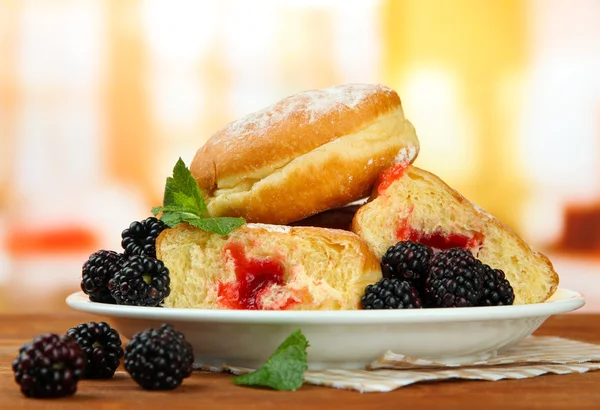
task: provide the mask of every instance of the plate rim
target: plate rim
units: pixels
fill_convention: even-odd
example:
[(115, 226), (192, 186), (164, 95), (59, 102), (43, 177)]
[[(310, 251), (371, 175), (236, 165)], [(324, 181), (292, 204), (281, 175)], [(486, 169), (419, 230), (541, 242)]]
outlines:
[(329, 324), (381, 325), (386, 324), (462, 322), (521, 319), (531, 317), (549, 316), (574, 311), (585, 305), (586, 301), (583, 293), (559, 287), (550, 300), (541, 303), (520, 305), (459, 308), (444, 308), (381, 310), (304, 311), (300, 310), (286, 311), (232, 310), (181, 308), (147, 307), (105, 304), (91, 301), (82, 291), (72, 293), (66, 297), (65, 302), (73, 310), (102, 316), (151, 320), (173, 320), (183, 322), (209, 322), (259, 324)]

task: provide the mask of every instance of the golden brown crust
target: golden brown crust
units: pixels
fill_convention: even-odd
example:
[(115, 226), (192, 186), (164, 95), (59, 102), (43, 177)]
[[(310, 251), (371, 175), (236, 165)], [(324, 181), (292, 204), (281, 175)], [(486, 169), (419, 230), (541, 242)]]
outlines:
[(351, 84), (328, 89), (316, 90), (299, 93), (286, 98), (260, 111), (251, 114), (231, 123), (213, 135), (197, 153), (190, 167), (201, 188), (209, 192), (217, 188), (218, 183), (233, 176), (243, 176), (276, 164), (284, 164), (296, 157), (306, 153), (341, 136), (352, 133), (382, 115), (400, 106), (401, 102), (397, 93), (391, 89), (380, 85)]
[(367, 196), (380, 174), (394, 159), (397, 153), (397, 146), (378, 153), (376, 160), (367, 165), (368, 161), (373, 159), (371, 152), (365, 151), (352, 161), (348, 161), (333, 155), (323, 159), (316, 170), (301, 166), (291, 169), (275, 182), (254, 185), (252, 193), (243, 193), (229, 196), (227, 200), (209, 200), (208, 207), (212, 216), (242, 216), (249, 222), (257, 222), (275, 224), (286, 224)]
[(364, 85), (349, 85), (297, 94), (245, 119), (235, 122), (216, 134), (197, 153), (190, 168), (206, 198), (208, 211), (211, 216), (240, 216), (251, 222), (275, 224), (287, 224), (335, 207), (339, 207), (368, 195), (381, 172), (398, 160), (412, 162), (418, 154), (419, 142), (413, 127), (404, 117), (399, 98), (393, 90), (382, 86)]
[[(534, 251), (536, 255), (540, 260), (544, 264), (550, 268), (551, 273), (550, 282), (551, 286), (546, 296), (545, 300), (549, 299), (555, 293), (558, 288), (560, 280), (558, 273), (554, 269), (554, 267), (551, 261), (545, 254), (538, 252)], [(529, 246), (525, 244), (525, 246)]]

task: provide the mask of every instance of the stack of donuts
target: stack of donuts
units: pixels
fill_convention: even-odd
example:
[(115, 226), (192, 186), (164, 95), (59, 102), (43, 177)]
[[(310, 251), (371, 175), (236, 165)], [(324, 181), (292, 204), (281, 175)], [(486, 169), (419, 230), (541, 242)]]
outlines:
[(387, 86), (367, 84), (350, 84), (296, 94), (229, 124), (217, 132), (197, 151), (189, 167), (204, 196), (209, 215), (243, 217), (248, 223), (227, 235), (218, 235), (183, 223), (162, 232), (156, 242), (157, 256), (170, 269), (172, 294), (165, 300), (165, 307), (220, 309), (303, 310), (349, 310), (362, 308), (360, 302), (366, 286), (382, 279), (381, 259), (386, 250), (400, 241), (417, 241), (439, 250), (457, 247), (469, 250), (483, 262), (503, 270), (515, 291), (515, 305), (545, 301), (557, 289), (558, 277), (547, 257), (529, 247), (514, 231), (466, 199), (436, 176), (413, 165), (421, 147), (415, 129), (405, 117), (399, 95)]

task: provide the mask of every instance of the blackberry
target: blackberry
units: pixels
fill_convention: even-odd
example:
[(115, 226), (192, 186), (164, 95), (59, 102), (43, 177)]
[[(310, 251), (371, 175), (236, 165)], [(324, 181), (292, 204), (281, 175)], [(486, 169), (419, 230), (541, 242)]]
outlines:
[(127, 259), (123, 265), (122, 269), (110, 280), (108, 286), (113, 297), (119, 305), (158, 306), (170, 293), (170, 284), (169, 271), (162, 261), (147, 256), (139, 255), (135, 255)]
[(47, 398), (62, 397), (72, 395), (76, 392), (78, 382), (84, 375), (86, 364), (86, 358), (84, 353), (74, 341), (65, 335), (60, 336), (50, 333), (39, 335), (30, 342), (21, 346), (19, 353), (12, 364), (15, 380), (20, 386), (22, 394), (28, 397), (41, 398)]
[(157, 329), (148, 329), (134, 335), (126, 347), (124, 365), (126, 370), (141, 387), (148, 390), (168, 390), (173, 389), (180, 385), (184, 379), (191, 375), (194, 358), (192, 346), (186, 341), (183, 335), (168, 324), (164, 324)]
[(514, 292), (510, 282), (506, 279), (503, 271), (498, 269), (493, 269), (487, 265), (483, 264), (484, 271), (482, 279), (483, 285), (483, 294), (479, 301), (479, 305), (484, 306), (491, 306), (512, 305), (514, 301)]
[(381, 262), (381, 267), (384, 278), (395, 278), (408, 281), (421, 290), (427, 271), (429, 263), (434, 251), (428, 246), (412, 241), (402, 241), (390, 247), (383, 256)]
[(156, 239), (161, 232), (168, 227), (165, 223), (154, 217), (148, 217), (147, 219), (140, 221), (135, 221), (130, 224), (128, 228), (123, 231), (121, 235), (122, 239), (121, 243), (126, 255), (145, 255), (156, 259), (156, 250), (155, 245)]
[(416, 288), (406, 281), (393, 278), (384, 278), (375, 284), (368, 285), (362, 298), (361, 302), (363, 309), (391, 309), (418, 308), (422, 308), (422, 302), (419, 294)]
[(108, 283), (115, 273), (119, 271), (124, 260), (123, 255), (110, 250), (100, 250), (90, 255), (87, 261), (82, 265), (82, 273), (81, 288), (84, 293), (88, 295), (90, 300), (94, 302), (107, 303), (115, 303), (114, 297), (112, 297), (108, 288)]
[(112, 378), (124, 354), (120, 337), (118, 332), (110, 327), (107, 323), (103, 322), (98, 323), (94, 322), (83, 323), (71, 328), (67, 331), (67, 335), (77, 342), (81, 350), (83, 350), (87, 359), (85, 378), (92, 379), (107, 379)]
[(459, 307), (476, 306), (483, 293), (483, 264), (467, 250), (455, 248), (436, 253), (430, 261), (429, 272), (425, 284), (425, 302), (427, 307)]

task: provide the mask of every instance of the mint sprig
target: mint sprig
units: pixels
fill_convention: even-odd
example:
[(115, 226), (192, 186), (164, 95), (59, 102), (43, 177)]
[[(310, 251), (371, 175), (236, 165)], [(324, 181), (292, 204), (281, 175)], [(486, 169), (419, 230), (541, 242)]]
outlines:
[(207, 208), (203, 198), (202, 193), (195, 179), (181, 158), (179, 158), (173, 170), (173, 175), (167, 178), (163, 199), (163, 206), (153, 207), (151, 212), (156, 216), (162, 213), (159, 219), (172, 228), (178, 224), (184, 222), (204, 230), (214, 232), (221, 235), (226, 235), (236, 228), (240, 227), (246, 223), (243, 218), (221, 217), (206, 217), (207, 212)]
[(301, 387), (304, 381), (304, 374), (307, 369), (307, 354), (306, 350), (309, 344), (306, 338), (300, 330), (296, 330), (286, 338), (276, 350), (268, 359), (266, 363), (258, 369), (253, 372), (234, 378), (233, 381), (236, 385), (268, 387), (277, 390), (296, 390)]

